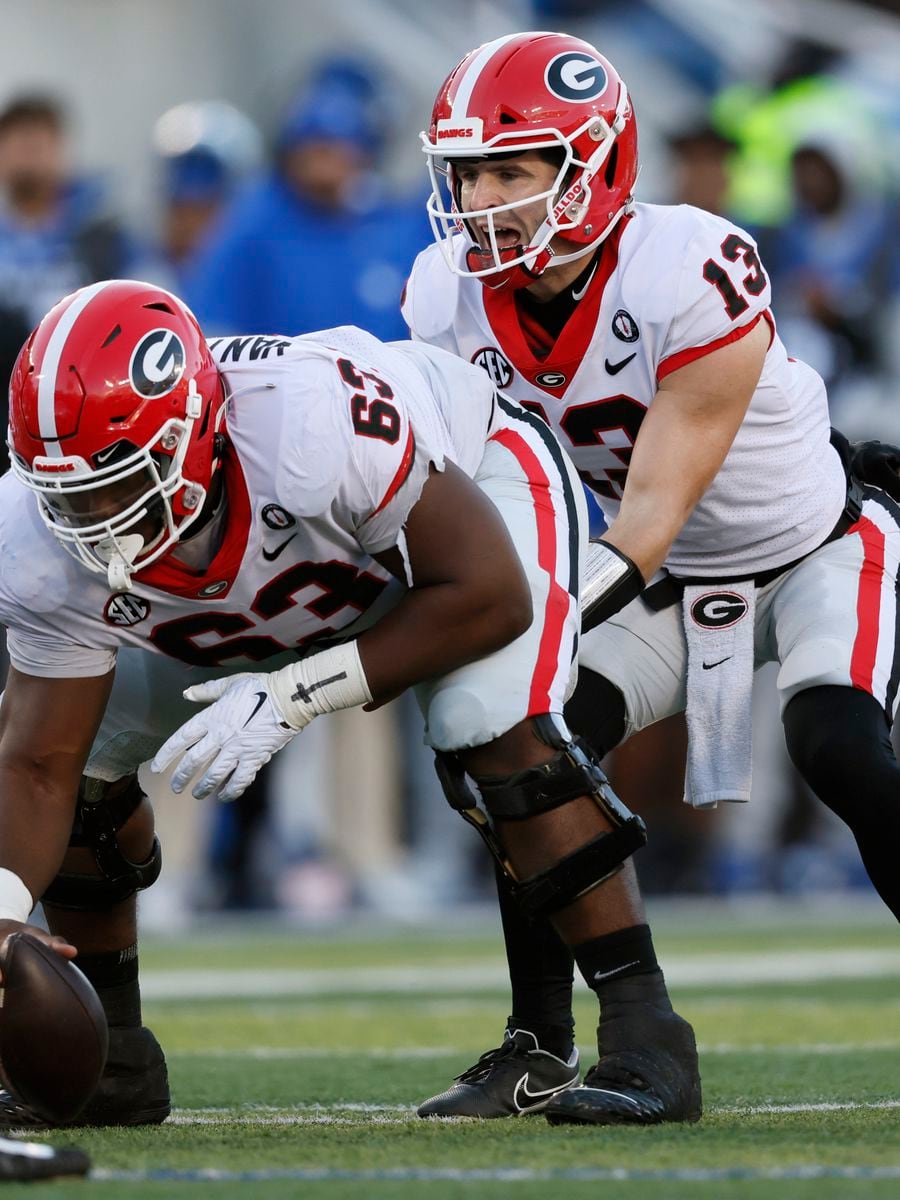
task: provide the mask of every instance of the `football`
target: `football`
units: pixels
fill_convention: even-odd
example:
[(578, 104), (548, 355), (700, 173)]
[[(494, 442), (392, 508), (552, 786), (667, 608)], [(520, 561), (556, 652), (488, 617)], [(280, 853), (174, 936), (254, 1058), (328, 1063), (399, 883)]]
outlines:
[(108, 1031), (104, 1010), (92, 985), (74, 963), (65, 959), (37, 938), (27, 933), (16, 932), (7, 937), (0, 948), (0, 1075), (11, 1092), (43, 1120), (56, 1124), (73, 1120), (94, 1092), (105, 1065), (108, 1047)]

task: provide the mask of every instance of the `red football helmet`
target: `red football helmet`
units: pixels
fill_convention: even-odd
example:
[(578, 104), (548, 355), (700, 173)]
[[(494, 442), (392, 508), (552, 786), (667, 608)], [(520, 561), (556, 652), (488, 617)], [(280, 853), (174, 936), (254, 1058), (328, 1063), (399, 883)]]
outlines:
[[(527, 286), (551, 263), (566, 263), (587, 254), (606, 237), (629, 206), (638, 168), (636, 123), (626, 87), (611, 64), (591, 44), (560, 33), (532, 32), (501, 37), (470, 52), (448, 76), (435, 100), (429, 132), (420, 134), (428, 161), (433, 191), (427, 207), (435, 237), (454, 273), (482, 278), (488, 286)], [(564, 153), (554, 184), (545, 192), (503, 206), (460, 214), (453, 160), (554, 148)], [(504, 212), (544, 199), (547, 214), (529, 246), (498, 247), (495, 222)], [(486, 218), (490, 248), (471, 247), (462, 266), (456, 263), (451, 240), (456, 232), (469, 233), (465, 218)], [(581, 247), (566, 255), (554, 255), (549, 242), (558, 234)]]
[(224, 390), (219, 373), (193, 314), (173, 294), (147, 283), (115, 279), (88, 286), (63, 299), (47, 314), (21, 350), (10, 382), (10, 444), (12, 471), (38, 498), (42, 519), (63, 546), (91, 570), (106, 575), (112, 590), (127, 590), (132, 574), (165, 554), (200, 515), (218, 462), (216, 434), (224, 418)]

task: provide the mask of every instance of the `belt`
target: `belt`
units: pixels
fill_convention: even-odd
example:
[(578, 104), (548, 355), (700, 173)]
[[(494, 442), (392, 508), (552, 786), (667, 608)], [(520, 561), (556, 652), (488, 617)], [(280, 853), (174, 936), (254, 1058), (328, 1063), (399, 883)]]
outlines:
[(845, 535), (860, 518), (864, 494), (863, 484), (857, 479), (849, 477), (846, 504), (834, 527), (827, 537), (813, 550), (783, 565), (756, 573), (713, 577), (699, 576), (675, 576), (668, 573), (660, 580), (648, 587), (641, 593), (641, 597), (653, 611), (661, 611), (681, 601), (684, 589), (688, 585), (724, 585), (752, 580), (759, 589), (801, 563), (810, 554)]

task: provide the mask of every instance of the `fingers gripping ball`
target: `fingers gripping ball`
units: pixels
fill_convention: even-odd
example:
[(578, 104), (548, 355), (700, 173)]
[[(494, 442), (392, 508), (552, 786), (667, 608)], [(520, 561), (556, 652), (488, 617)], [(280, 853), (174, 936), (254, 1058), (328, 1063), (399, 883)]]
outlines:
[(10, 934), (0, 947), (0, 997), (0, 1073), (11, 1093), (45, 1120), (57, 1124), (73, 1120), (95, 1091), (107, 1060), (108, 1032), (104, 1011), (94, 988), (74, 964), (28, 933)]

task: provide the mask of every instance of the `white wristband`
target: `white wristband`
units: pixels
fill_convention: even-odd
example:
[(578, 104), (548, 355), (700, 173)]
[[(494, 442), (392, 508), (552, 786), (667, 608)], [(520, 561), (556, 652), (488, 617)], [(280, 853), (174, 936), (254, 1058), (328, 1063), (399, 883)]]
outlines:
[(281, 669), (269, 676), (269, 688), (286, 724), (297, 730), (303, 729), (315, 716), (371, 702), (372, 697), (361, 662), (356, 640), (329, 648)]
[(9, 920), (26, 923), (34, 907), (34, 901), (30, 892), (20, 877), (14, 872), (6, 868), (0, 868), (0, 920)]
[(631, 564), (607, 544), (601, 541), (589, 542), (586, 555), (581, 594), (582, 605), (588, 607), (598, 598), (606, 594), (627, 575)]

